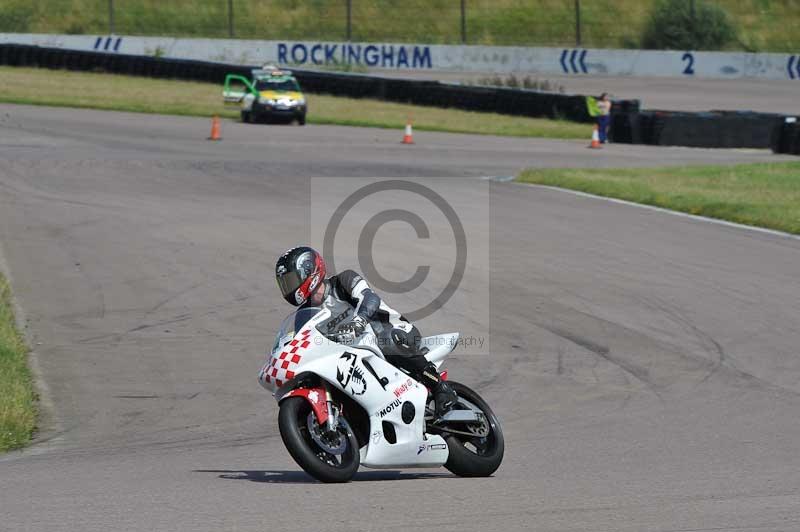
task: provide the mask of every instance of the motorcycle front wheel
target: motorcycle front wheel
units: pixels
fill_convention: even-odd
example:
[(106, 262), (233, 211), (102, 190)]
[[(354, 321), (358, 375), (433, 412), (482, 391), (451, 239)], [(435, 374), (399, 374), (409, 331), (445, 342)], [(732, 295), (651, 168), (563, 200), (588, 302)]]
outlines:
[(279, 419), (279, 430), (285, 446), (295, 461), (303, 470), (316, 479), (328, 483), (343, 483), (352, 479), (360, 465), (359, 446), (355, 436), (344, 418), (340, 416), (335, 433), (330, 433), (325, 425), (320, 425), (309, 404), (303, 397), (290, 397), (280, 402)]
[(454, 408), (478, 411), (483, 414), (483, 422), (466, 425), (455, 425), (453, 429), (458, 429), (458, 433), (449, 433), (444, 430), (443, 435), (448, 445), (449, 451), (449, 456), (445, 466), (450, 472), (463, 477), (486, 477), (491, 475), (500, 467), (504, 454), (504, 439), (501, 426), (498, 419), (489, 406), (478, 394), (466, 386), (457, 382), (448, 381), (458, 396), (458, 400)]

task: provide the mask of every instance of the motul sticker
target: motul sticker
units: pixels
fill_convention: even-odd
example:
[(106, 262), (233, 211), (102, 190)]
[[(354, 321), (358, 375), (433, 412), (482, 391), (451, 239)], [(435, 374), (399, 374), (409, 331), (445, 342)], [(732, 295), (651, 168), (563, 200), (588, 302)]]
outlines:
[(397, 399), (393, 401), (388, 405), (381, 410), (379, 412), (380, 417), (382, 418), (391, 413), (394, 409), (399, 407), (401, 403), (402, 402), (398, 399)]

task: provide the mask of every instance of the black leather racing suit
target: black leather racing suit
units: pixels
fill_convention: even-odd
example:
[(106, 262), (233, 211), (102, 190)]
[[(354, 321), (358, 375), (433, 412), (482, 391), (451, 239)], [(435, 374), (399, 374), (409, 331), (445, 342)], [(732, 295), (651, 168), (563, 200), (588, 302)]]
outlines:
[(436, 416), (440, 416), (452, 408), (457, 400), (457, 395), (447, 382), (441, 379), (435, 365), (427, 360), (420, 350), (421, 336), (420, 331), (400, 314), (385, 304), (360, 275), (350, 269), (325, 280), (323, 304), (333, 306), (338, 302), (345, 302), (355, 308), (354, 314), (363, 318), (371, 325), (377, 337), (381, 349), (387, 361), (403, 369), (433, 392)]
[(416, 378), (421, 379), (423, 371), (430, 364), (420, 351), (421, 337), (420, 331), (399, 313), (385, 304), (362, 277), (353, 270), (346, 270), (327, 279), (325, 285), (324, 301), (334, 298), (339, 301), (349, 303), (355, 310), (354, 315), (361, 316), (369, 322), (378, 339), (378, 344), (387, 360), (392, 364), (407, 370)]

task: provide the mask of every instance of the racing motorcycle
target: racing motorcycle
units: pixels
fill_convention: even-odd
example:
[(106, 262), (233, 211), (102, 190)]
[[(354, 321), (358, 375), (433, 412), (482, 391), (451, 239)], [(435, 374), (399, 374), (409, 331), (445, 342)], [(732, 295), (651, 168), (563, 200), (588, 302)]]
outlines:
[[(270, 354), (259, 374), (259, 382), (274, 395), (279, 404), (279, 431), (286, 448), (297, 464), (311, 476), (323, 482), (348, 482), (361, 465), (371, 468), (444, 467), (456, 475), (467, 477), (489, 476), (500, 466), (504, 452), (504, 438), (498, 419), (484, 400), (465, 385), (447, 380), (459, 397), (455, 406), (442, 416), (436, 416), (432, 394), (425, 386), (385, 360), (378, 337), (371, 326), (358, 338), (341, 334), (352, 319), (353, 309), (346, 304), (338, 308), (328, 306), (299, 308), (283, 321)], [(458, 332), (423, 338), (422, 353), (438, 368), (457, 345)], [(442, 378), (447, 379), (447, 372), (441, 372)]]

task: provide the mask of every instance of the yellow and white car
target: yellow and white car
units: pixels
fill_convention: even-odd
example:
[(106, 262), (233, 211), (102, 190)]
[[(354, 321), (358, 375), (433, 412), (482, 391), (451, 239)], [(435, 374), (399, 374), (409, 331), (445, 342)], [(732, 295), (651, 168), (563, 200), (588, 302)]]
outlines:
[(295, 77), (288, 71), (266, 66), (264, 68), (252, 70), (252, 80), (236, 74), (230, 74), (226, 76), (223, 93), (225, 103), (237, 104), (241, 106), (241, 120), (246, 123), (271, 122), (289, 122), (296, 121), (300, 125), (305, 125), (307, 109), (306, 100)]

